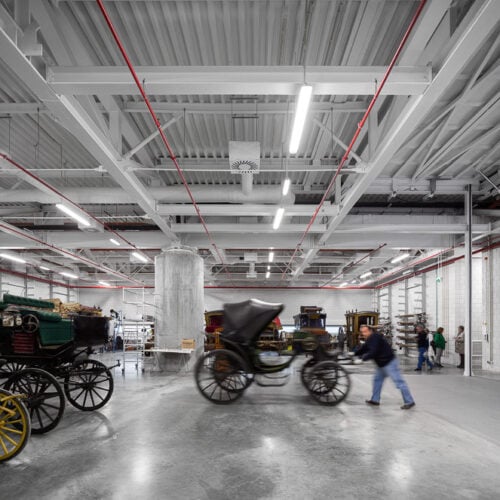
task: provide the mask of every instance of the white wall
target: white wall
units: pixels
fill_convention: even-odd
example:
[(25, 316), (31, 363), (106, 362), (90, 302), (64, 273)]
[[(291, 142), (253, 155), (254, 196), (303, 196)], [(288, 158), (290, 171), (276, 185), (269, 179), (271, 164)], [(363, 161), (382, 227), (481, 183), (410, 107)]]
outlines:
[[(345, 320), (344, 313), (349, 309), (368, 310), (372, 309), (372, 292), (368, 290), (276, 290), (254, 289), (205, 289), (205, 310), (221, 309), (223, 304), (229, 302), (238, 302), (253, 298), (269, 302), (279, 302), (285, 304), (285, 309), (280, 317), (283, 323), (293, 323), (293, 316), (299, 312), (301, 305), (315, 305), (323, 307), (327, 311), (327, 324), (344, 324)], [(100, 305), (106, 314), (112, 309), (123, 311), (126, 317), (131, 317), (140, 313), (141, 307), (123, 302), (122, 291), (112, 290), (82, 290), (80, 292), (80, 302), (89, 305)], [(154, 303), (154, 295), (153, 290), (145, 290), (146, 301)], [(154, 308), (150, 307), (147, 314), (153, 314)], [(126, 301), (132, 295), (126, 295)]]
[[(393, 334), (397, 335), (396, 329), (398, 320), (397, 315), (406, 313), (410, 314), (422, 312), (427, 312), (427, 326), (432, 331), (440, 327), (444, 327), (444, 335), (448, 342), (445, 352), (444, 361), (450, 363), (458, 362), (458, 356), (454, 351), (454, 339), (459, 325), (463, 325), (465, 321), (465, 264), (463, 258), (450, 265), (435, 269), (425, 274), (410, 278), (399, 282), (380, 290), (379, 295), (380, 307), (391, 298), (391, 318), (393, 326)], [(472, 280), (472, 340), (481, 341), (483, 337), (482, 332), (485, 319), (484, 290), (488, 274), (484, 262), (484, 254), (477, 254), (473, 257)], [(494, 262), (496, 271), (500, 279), (500, 250), (495, 250)], [(495, 295), (493, 307), (495, 311), (500, 308), (500, 293)], [(483, 364), (490, 346), (485, 346), (483, 341)], [(405, 287), (407, 287), (406, 304), (404, 303)], [(500, 312), (496, 323), (500, 326)], [(500, 357), (498, 370), (500, 370)]]
[(205, 289), (205, 306), (207, 310), (220, 309), (225, 302), (240, 302), (253, 297), (267, 302), (283, 303), (286, 307), (280, 317), (283, 324), (293, 324), (293, 316), (299, 313), (301, 305), (320, 306), (325, 309), (328, 324), (345, 324), (345, 312), (352, 309), (363, 310), (372, 310), (372, 292), (368, 290), (286, 290), (278, 289), (274, 290), (254, 289), (231, 290), (227, 289)]

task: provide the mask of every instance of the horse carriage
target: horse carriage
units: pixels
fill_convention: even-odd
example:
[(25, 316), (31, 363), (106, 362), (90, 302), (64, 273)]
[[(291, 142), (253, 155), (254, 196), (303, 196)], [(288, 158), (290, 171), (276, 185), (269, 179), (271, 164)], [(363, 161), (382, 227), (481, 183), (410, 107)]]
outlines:
[(51, 302), (4, 294), (0, 307), (0, 357), (4, 359), (0, 365), (0, 387), (7, 391), (24, 396), (23, 402), (26, 406), (31, 420), (31, 433), (45, 433), (55, 428), (63, 416), (66, 399), (75, 407), (83, 411), (92, 411), (103, 407), (112, 396), (114, 384), (110, 368), (99, 361), (88, 358), (94, 347), (104, 345), (108, 339), (106, 318), (98, 318), (78, 316), (72, 319), (63, 319), (59, 314), (48, 311), (54, 306)]
[[(280, 386), (288, 380), (291, 365), (299, 351), (284, 350), (278, 357), (278, 363), (274, 357), (271, 363), (267, 362), (258, 346), (259, 339), (263, 331), (283, 311), (283, 305), (267, 303), (254, 299), (239, 303), (228, 304), (224, 305), (224, 325), (220, 335), (222, 347), (211, 350), (201, 355), (195, 366), (195, 382), (201, 394), (210, 401), (217, 404), (226, 404), (236, 401), (254, 381), (261, 386)], [(328, 352), (320, 342), (313, 342), (309, 336), (301, 347), (311, 356), (301, 369), (301, 380), (311, 396), (322, 405), (337, 405), (347, 396), (350, 386), (349, 376), (345, 369), (338, 363), (336, 353)]]

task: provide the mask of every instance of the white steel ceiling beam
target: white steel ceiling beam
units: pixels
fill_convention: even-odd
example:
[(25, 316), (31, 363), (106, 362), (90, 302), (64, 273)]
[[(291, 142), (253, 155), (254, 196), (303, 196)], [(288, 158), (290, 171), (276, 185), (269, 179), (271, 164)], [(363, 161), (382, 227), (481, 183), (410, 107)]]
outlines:
[(349, 191), (344, 198), (340, 212), (329, 224), (328, 231), (321, 236), (320, 243), (325, 243), (335, 231), (372, 182), (378, 176), (420, 123), (424, 119), (446, 92), (460, 74), (463, 68), (480, 48), (497, 26), (500, 18), (500, 2), (490, 0), (485, 2), (452, 48), (427, 89), (423, 95), (410, 98), (408, 103), (397, 122), (393, 125), (385, 138), (378, 147), (374, 159), (369, 162), (367, 170)]
[(127, 170), (128, 162), (123, 161), (121, 156), (88, 115), (75, 98), (57, 95), (40, 74), (10, 38), (4, 30), (0, 28), (0, 57), (41, 102), (45, 104), (60, 123), (67, 128), (96, 159), (105, 167), (130, 196), (133, 201), (137, 202), (165, 234), (166, 238), (170, 241), (175, 241), (177, 238), (165, 220), (156, 214), (154, 204), (145, 188), (133, 173)]
[[(193, 66), (151, 67), (136, 67), (139, 78), (147, 82), (148, 93), (156, 95), (296, 95), (304, 80), (304, 68), (300, 66), (237, 66), (201, 67)], [(55, 66), (48, 69), (47, 77), (53, 89), (59, 94), (80, 95), (136, 95), (138, 91), (127, 68), (114, 66), (74, 67)], [(307, 82), (314, 87), (314, 95), (373, 95), (376, 82), (381, 80), (385, 71), (384, 66), (365, 67), (343, 66), (307, 67)], [(382, 93), (386, 95), (415, 95), (422, 94), (431, 82), (431, 67), (395, 67)]]
[[(249, 114), (255, 115), (276, 114), (288, 114), (293, 115), (295, 108), (285, 103), (276, 103), (260, 102), (256, 104), (238, 103), (215, 103), (209, 102), (205, 103), (177, 102), (152, 102), (154, 112), (161, 114), (176, 114), (180, 112), (188, 114), (212, 114), (216, 115)], [(347, 101), (343, 103), (312, 102), (308, 111), (315, 114), (326, 113), (332, 111), (336, 113), (363, 113), (368, 105), (362, 101)], [(43, 104), (39, 103), (21, 102), (17, 103), (0, 103), (0, 114), (27, 114), (48, 113), (49, 111)], [(150, 113), (142, 102), (128, 102), (118, 106), (119, 110), (125, 113)], [(107, 112), (105, 106), (96, 103), (97, 108), (103, 112)]]

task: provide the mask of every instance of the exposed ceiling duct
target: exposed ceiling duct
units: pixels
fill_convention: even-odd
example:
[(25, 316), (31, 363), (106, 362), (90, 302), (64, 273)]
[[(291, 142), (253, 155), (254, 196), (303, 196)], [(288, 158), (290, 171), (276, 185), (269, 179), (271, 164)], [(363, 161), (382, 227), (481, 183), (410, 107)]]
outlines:
[[(192, 186), (191, 191), (199, 203), (249, 203), (278, 204), (282, 198), (281, 186), (255, 186), (250, 193), (246, 194), (236, 187), (208, 186)], [(100, 204), (104, 203), (115, 204), (130, 204), (132, 200), (129, 193), (120, 188), (66, 188), (65, 195), (76, 203), (83, 204)], [(11, 191), (2, 191), (0, 197), (3, 203), (20, 202), (34, 202), (46, 204), (52, 204), (54, 200), (53, 196), (37, 191), (26, 189)], [(166, 203), (191, 203), (184, 187), (179, 185), (170, 187), (148, 188), (148, 195), (157, 202)], [(286, 196), (286, 203), (294, 203), (295, 197), (292, 192)]]

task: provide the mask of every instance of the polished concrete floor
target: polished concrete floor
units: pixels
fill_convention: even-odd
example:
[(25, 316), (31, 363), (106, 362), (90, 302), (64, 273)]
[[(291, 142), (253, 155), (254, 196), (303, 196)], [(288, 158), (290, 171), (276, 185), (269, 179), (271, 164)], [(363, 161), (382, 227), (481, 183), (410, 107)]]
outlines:
[(111, 401), (101, 412), (83, 413), (69, 406), (59, 428), (44, 436), (33, 436), (27, 448), (18, 458), (0, 466), (0, 498), (5, 500), (44, 499), (56, 500), (77, 499), (208, 499), (212, 500), (257, 499), (500, 499), (500, 381), (463, 378), (453, 366), (433, 374), (408, 373), (407, 378), (418, 406), (409, 411), (400, 411), (401, 398), (389, 382), (384, 389), (382, 403), (377, 409), (363, 404), (370, 391), (372, 365), (352, 367), (352, 389), (347, 401), (334, 408), (318, 406), (305, 392), (296, 372), (285, 388), (262, 388), (252, 386), (240, 400), (231, 406), (215, 406), (198, 395), (191, 375), (143, 375), (128, 368), (124, 378), (116, 368), (116, 389)]

